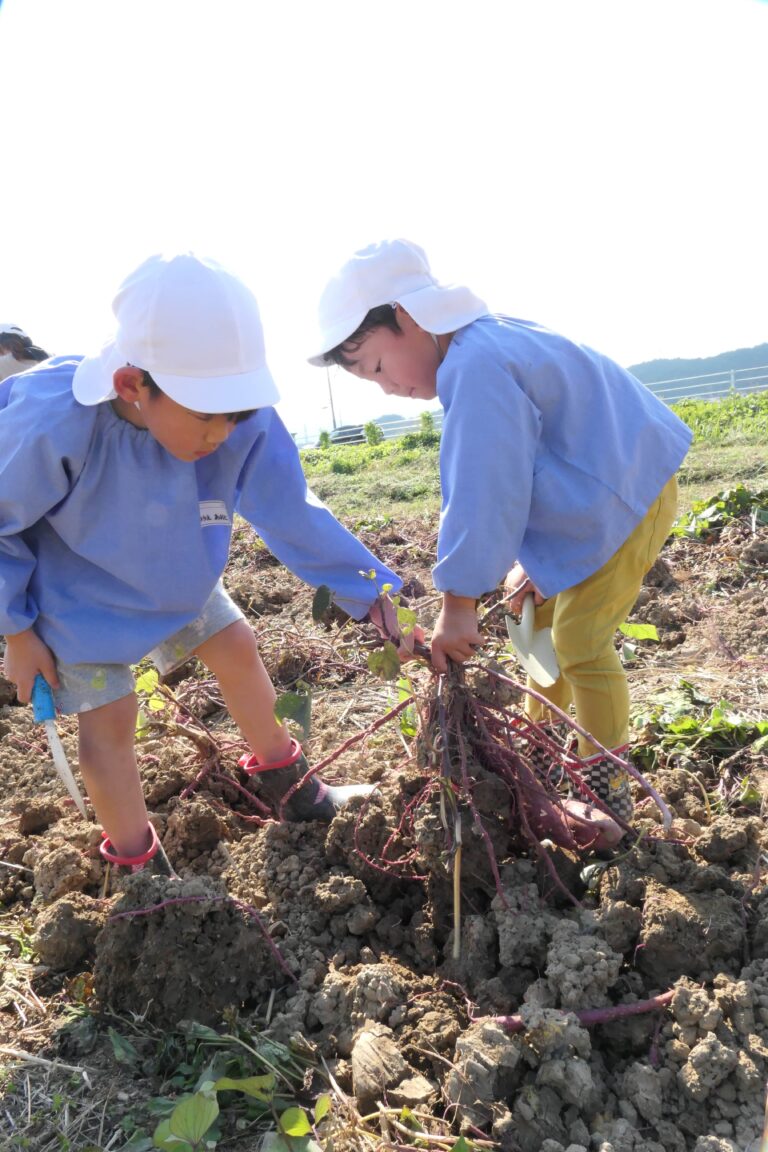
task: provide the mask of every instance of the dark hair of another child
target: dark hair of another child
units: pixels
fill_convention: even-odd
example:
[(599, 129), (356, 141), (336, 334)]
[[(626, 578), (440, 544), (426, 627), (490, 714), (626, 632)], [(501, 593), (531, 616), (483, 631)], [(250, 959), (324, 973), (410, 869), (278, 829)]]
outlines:
[[(141, 370), (142, 372), (144, 385), (148, 388), (150, 394), (153, 398), (163, 394), (162, 389), (157, 384), (146, 370)], [(252, 409), (239, 412), (226, 414), (228, 420), (235, 424), (239, 424), (253, 414), (258, 409)]]
[(325, 354), (324, 358), (326, 362), (340, 365), (347, 368), (351, 366), (352, 361), (348, 354), (358, 349), (364, 337), (376, 328), (385, 327), (397, 333), (401, 332), (394, 307), (390, 304), (375, 307), (369, 311), (360, 325), (346, 340)]
[(0, 338), (0, 349), (10, 354), (18, 361), (27, 361), (40, 362), (49, 358), (49, 353), (32, 343), (29, 337), (11, 333), (1, 333)]

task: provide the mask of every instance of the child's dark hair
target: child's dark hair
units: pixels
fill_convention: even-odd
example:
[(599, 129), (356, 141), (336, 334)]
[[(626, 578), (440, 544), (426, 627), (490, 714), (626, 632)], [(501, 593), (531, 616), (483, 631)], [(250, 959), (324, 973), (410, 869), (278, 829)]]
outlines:
[[(164, 394), (163, 391), (147, 371), (142, 369), (143, 382), (150, 394), (153, 398)], [(233, 413), (226, 413), (227, 419), (236, 424), (239, 424), (253, 414), (258, 409), (251, 409)]]
[(0, 336), (0, 349), (10, 354), (18, 361), (27, 361), (40, 362), (49, 358), (49, 353), (32, 343), (29, 337), (7, 332), (3, 332)]
[(325, 354), (324, 358), (327, 363), (339, 365), (346, 368), (350, 367), (352, 362), (346, 353), (350, 351), (355, 351), (361, 344), (364, 336), (375, 329), (385, 327), (397, 333), (401, 332), (397, 319), (395, 309), (391, 303), (375, 307), (369, 311), (360, 325), (346, 340)]

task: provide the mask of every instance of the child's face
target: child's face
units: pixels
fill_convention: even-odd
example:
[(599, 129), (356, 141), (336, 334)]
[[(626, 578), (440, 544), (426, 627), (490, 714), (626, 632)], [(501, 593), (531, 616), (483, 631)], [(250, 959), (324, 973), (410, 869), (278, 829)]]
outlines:
[(436, 397), (436, 376), (442, 355), (432, 336), (417, 325), (410, 315), (397, 305), (397, 318), (401, 331), (397, 332), (385, 327), (376, 328), (366, 334), (356, 348), (345, 353), (349, 371), (359, 378), (377, 383), (385, 394), (406, 398), (429, 400)]
[(134, 424), (147, 429), (158, 442), (174, 457), (185, 462), (193, 462), (211, 454), (224, 443), (245, 413), (236, 415), (199, 413), (181, 405), (159, 389), (155, 393), (144, 381), (144, 373), (139, 369), (129, 365), (115, 372), (113, 381), (118, 397), (114, 403), (120, 415)]
[(235, 421), (223, 413), (213, 415), (197, 413), (180, 405), (164, 393), (149, 396), (148, 390), (140, 402), (140, 413), (144, 424), (153, 437), (174, 457), (184, 462), (194, 462), (212, 453), (225, 442), (235, 427)]

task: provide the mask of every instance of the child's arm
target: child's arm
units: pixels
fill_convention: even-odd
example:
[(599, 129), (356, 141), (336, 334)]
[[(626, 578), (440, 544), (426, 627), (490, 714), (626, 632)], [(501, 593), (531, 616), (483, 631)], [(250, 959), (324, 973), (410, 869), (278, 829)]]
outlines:
[(440, 465), (442, 496), (442, 510), (438, 538), (438, 559), (432, 575), (436, 589), (475, 599), (496, 588), (519, 555), (530, 516), (537, 451), (541, 435), (541, 414), (518, 385), (507, 364), (480, 350), (441, 381), (441, 396), (446, 406), (442, 434)]
[(271, 409), (260, 414), (263, 424), (241, 474), (237, 511), (250, 522), (276, 557), (300, 578), (313, 586), (327, 585), (334, 592), (334, 602), (356, 620), (364, 618), (386, 584), (396, 594), (403, 582), (337, 520), (330, 511), (307, 487), (297, 448), (276, 412)]

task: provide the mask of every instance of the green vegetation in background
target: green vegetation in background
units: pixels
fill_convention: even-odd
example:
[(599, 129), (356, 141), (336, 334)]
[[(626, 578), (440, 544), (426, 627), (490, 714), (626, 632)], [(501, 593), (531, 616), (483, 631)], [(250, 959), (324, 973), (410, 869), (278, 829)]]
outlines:
[(694, 501), (689, 511), (680, 516), (672, 530), (673, 535), (697, 538), (706, 538), (716, 535), (728, 522), (748, 514), (754, 526), (768, 524), (768, 487), (755, 491), (747, 488), (741, 483), (732, 488), (727, 489), (710, 498)]
[[(341, 518), (356, 525), (370, 521), (372, 507), (381, 519), (405, 514), (436, 515), (440, 505), (439, 456), (440, 433), (435, 429), (430, 413), (422, 413), (420, 431), (374, 444), (332, 445), (301, 451), (304, 470), (312, 489)], [(713, 492), (743, 484), (758, 490), (766, 486), (768, 463), (765, 444), (768, 439), (768, 392), (746, 395), (734, 394), (718, 401), (684, 400), (671, 407), (693, 429), (694, 441), (680, 472), (680, 512), (684, 515)]]
[[(714, 701), (702, 695), (694, 685), (681, 678), (675, 686), (657, 694), (655, 698), (647, 702), (643, 711), (633, 717), (634, 727), (642, 731), (644, 738), (633, 750), (633, 758), (641, 763), (644, 769), (655, 770), (661, 765), (680, 766), (695, 752), (710, 759), (715, 766), (739, 749), (751, 746), (755, 753), (761, 753), (768, 745), (768, 721), (744, 715), (724, 700)], [(743, 788), (739, 793), (742, 803), (755, 798), (751, 789)]]
[(717, 401), (708, 401), (689, 399), (678, 402), (671, 407), (677, 414), (693, 431), (695, 442), (707, 442), (713, 445), (733, 442), (744, 438), (747, 443), (758, 441), (765, 445), (768, 434), (768, 391), (746, 395), (736, 393)]

